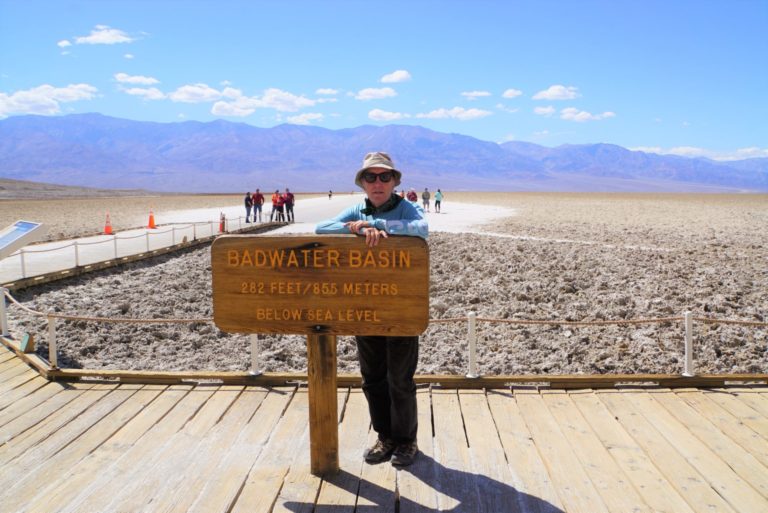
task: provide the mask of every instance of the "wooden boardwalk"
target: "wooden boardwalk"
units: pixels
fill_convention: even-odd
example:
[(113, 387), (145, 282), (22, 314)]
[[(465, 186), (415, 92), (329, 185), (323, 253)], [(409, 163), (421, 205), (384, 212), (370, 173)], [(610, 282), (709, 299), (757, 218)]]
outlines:
[(358, 388), (339, 388), (340, 474), (324, 480), (310, 474), (307, 389), (303, 387), (254, 387), (193, 384), (153, 385), (84, 382), (72, 383), (48, 382), (4, 347), (0, 347), (0, 512), (207, 512), (490, 512), (730, 512), (755, 513), (768, 511), (768, 386), (715, 389), (684, 389), (638, 388), (566, 391), (545, 389), (459, 390), (424, 387), (419, 389), (419, 459), (412, 467), (397, 471), (390, 464), (364, 465), (360, 454), (372, 440), (364, 396)]

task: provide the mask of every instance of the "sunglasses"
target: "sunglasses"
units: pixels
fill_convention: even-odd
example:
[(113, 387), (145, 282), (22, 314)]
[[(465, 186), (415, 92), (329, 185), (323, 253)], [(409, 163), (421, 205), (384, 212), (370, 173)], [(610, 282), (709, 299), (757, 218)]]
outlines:
[(378, 174), (369, 172), (364, 172), (362, 175), (362, 179), (366, 182), (371, 184), (375, 182), (377, 178), (383, 183), (387, 183), (391, 181), (394, 176), (394, 171), (386, 171)]

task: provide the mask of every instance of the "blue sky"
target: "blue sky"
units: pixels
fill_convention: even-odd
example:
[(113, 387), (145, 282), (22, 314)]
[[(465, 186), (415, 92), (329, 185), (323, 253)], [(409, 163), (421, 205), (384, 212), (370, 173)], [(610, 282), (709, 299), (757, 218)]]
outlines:
[(0, 118), (26, 114), (58, 115), (91, 112), (136, 120), (164, 122), (224, 119), (266, 128), (288, 122), (337, 129), (363, 125), (416, 124), (441, 132), (458, 133), (490, 141), (524, 140), (548, 146), (604, 142), (647, 151), (724, 159), (768, 156), (768, 0), (628, 1), (338, 1), (0, 0)]

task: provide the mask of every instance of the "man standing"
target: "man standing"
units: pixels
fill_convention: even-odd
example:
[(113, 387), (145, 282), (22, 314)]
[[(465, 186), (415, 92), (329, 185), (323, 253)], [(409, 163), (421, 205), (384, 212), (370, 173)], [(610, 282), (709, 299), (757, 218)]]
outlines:
[(271, 199), (272, 205), (272, 209), (270, 213), (270, 222), (273, 222), (273, 217), (277, 216), (277, 220), (279, 221), (278, 207), (278, 203), (280, 198), (279, 190), (277, 190), (272, 194)]
[(425, 188), (423, 193), (422, 194), (423, 207), (426, 212), (429, 212), (430, 194), (430, 193), (427, 188)]
[(252, 206), (253, 205), (252, 198), (250, 191), (248, 191), (245, 196), (244, 200), (244, 204), (246, 211), (246, 217), (245, 221), (246, 223), (250, 223), (249, 219), (250, 217)]
[[(418, 455), (416, 385), (414, 379), (418, 358), (419, 337), (375, 336), (356, 336), (358, 355), (363, 382), (363, 390), (367, 400), (373, 429), (377, 432), (378, 438), (374, 445), (366, 450), (363, 455), (365, 461), (372, 464), (390, 460), (394, 466), (409, 466)], [(395, 194), (393, 189), (400, 184), (401, 172), (396, 169), (388, 153), (376, 152), (365, 155), (362, 168), (356, 174), (355, 183), (364, 190), (367, 196), (365, 203), (350, 207), (333, 218), (319, 223), (315, 231), (319, 234), (336, 234), (351, 233), (364, 236), (367, 247), (387, 244), (383, 241), (391, 235), (406, 235), (427, 238), (428, 224), (419, 207)]]
[(260, 191), (258, 187), (252, 197), (253, 209), (253, 218), (254, 222), (257, 222), (257, 212), (258, 214), (258, 222), (262, 222), (262, 211), (265, 200), (264, 195)]
[(289, 191), (289, 188), (286, 187), (285, 192), (283, 195), (284, 203), (286, 214), (287, 219), (285, 220), (288, 222), (294, 222), (294, 209), (293, 211), (294, 203), (294, 194)]

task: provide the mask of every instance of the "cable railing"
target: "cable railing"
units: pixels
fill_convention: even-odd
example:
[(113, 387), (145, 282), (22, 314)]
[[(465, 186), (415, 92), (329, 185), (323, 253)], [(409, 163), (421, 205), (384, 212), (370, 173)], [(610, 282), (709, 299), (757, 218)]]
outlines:
[[(467, 378), (480, 378), (477, 365), (477, 322), (525, 325), (556, 326), (579, 326), (583, 327), (598, 326), (634, 325), (682, 322), (684, 334), (684, 357), (681, 375), (685, 377), (695, 376), (693, 335), (694, 331), (694, 321), (706, 324), (721, 324), (738, 325), (756, 328), (768, 327), (768, 322), (694, 316), (692, 312), (686, 311), (680, 316), (611, 320), (581, 321), (521, 319), (503, 319), (480, 317), (474, 312), (470, 311), (466, 317), (438, 318), (429, 320), (429, 325), (463, 322), (467, 323), (466, 345), (467, 349)], [(56, 339), (56, 320), (110, 323), (158, 324), (213, 323), (213, 317), (146, 319), (85, 316), (42, 312), (28, 308), (13, 297), (8, 289), (0, 287), (0, 324), (3, 336), (9, 336), (8, 328), (6, 298), (23, 311), (31, 315), (46, 318), (48, 323), (48, 360), (52, 368), (58, 368), (58, 351)], [(264, 370), (261, 365), (259, 334), (250, 334), (251, 367), (249, 373), (253, 376), (263, 374)]]

